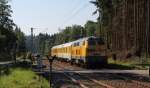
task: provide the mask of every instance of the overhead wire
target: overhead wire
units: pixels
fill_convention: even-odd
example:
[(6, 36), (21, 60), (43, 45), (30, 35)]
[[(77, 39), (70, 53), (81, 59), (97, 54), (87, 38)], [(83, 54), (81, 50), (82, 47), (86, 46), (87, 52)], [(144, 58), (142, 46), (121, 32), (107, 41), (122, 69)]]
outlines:
[[(81, 0), (79, 0), (79, 2), (76, 4), (76, 6), (73, 7), (73, 9), (70, 10), (67, 14), (70, 14), (71, 13), (72, 15), (61, 23), (63, 23), (61, 26), (62, 28), (66, 23), (70, 22), (76, 15), (78, 15), (82, 10), (84, 10), (86, 7), (89, 6), (89, 3), (86, 3), (84, 5), (82, 5), (83, 3), (81, 2)], [(45, 30), (41, 32), (47, 32), (48, 31), (48, 28)], [(80, 8), (78, 8), (80, 6)], [(66, 17), (64, 16), (64, 17)], [(81, 3), (81, 4), (80, 3)], [(80, 4), (80, 5), (79, 4)], [(81, 5), (82, 5), (82, 6)]]
[(74, 12), (74, 14), (73, 14), (62, 23), (64, 24), (60, 26), (62, 27), (63, 26), (67, 23), (71, 21), (76, 15), (77, 17), (77, 13), (78, 14), (82, 11), (88, 6), (89, 6), (89, 3), (85, 3), (85, 4)]
[[(83, 11), (86, 7), (89, 6), (89, 3), (85, 3), (85, 4), (81, 3), (81, 1), (79, 0), (79, 2), (76, 4), (76, 6), (73, 7), (73, 9), (70, 10), (67, 14), (70, 14), (70, 13), (73, 14), (67, 18), (66, 18), (67, 19), (62, 22), (62, 25), (60, 27), (62, 27), (73, 19), (76, 15), (79, 14), (80, 12)], [(48, 30), (44, 31), (47, 32)], [(66, 15), (64, 16), (65, 17), (65, 16), (67, 17)], [(80, 7), (79, 9), (78, 7)], [(59, 28), (61, 30), (60, 28)], [(81, 3), (81, 4), (80, 3)], [(83, 4), (83, 5), (82, 4)], [(78, 5), (78, 6), (77, 6)]]
[[(73, 6), (74, 7), (70, 9), (63, 17), (67, 17), (69, 13), (70, 14), (72, 14), (76, 11), (74, 10), (78, 10), (78, 8), (77, 7), (82, 5), (81, 0), (77, 0), (79, 1)], [(46, 32), (48, 31), (48, 27), (47, 30), (43, 31)], [(63, 23), (67, 20), (65, 20), (61, 23)], [(61, 30), (60, 27), (59, 29)], [(81, 3), (81, 4), (80, 5), (80, 3)]]
[(82, 5), (81, 0), (80, 0), (73, 6), (74, 7), (70, 9), (63, 17), (67, 17), (69, 13), (70, 14), (73, 14), (73, 11), (74, 13), (77, 8), (78, 10), (77, 6), (81, 6)]

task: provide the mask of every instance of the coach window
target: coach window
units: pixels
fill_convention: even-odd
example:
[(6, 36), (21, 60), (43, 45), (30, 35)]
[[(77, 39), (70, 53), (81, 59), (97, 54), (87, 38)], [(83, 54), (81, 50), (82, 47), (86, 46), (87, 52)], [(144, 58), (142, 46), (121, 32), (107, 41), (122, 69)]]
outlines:
[(67, 48), (65, 48), (65, 52), (67, 52)]
[(66, 49), (66, 54), (67, 52), (67, 47)]
[(67, 53), (69, 53), (69, 46), (67, 49)]
[(67, 47), (65, 48), (66, 50), (66, 54), (67, 52)]
[(66, 48), (66, 52), (68, 53), (68, 48)]
[(63, 51), (64, 49), (64, 52), (66, 52), (64, 47)]
[(77, 42), (77, 46), (79, 46), (79, 42)]
[(76, 56), (78, 54), (78, 50), (76, 50)]
[(75, 42), (73, 45), (74, 48), (75, 44)]
[(77, 46), (77, 43), (75, 43), (75, 46)]
[(82, 44), (85, 45), (85, 41), (84, 40)]
[(69, 54), (71, 51), (71, 47), (69, 47)]

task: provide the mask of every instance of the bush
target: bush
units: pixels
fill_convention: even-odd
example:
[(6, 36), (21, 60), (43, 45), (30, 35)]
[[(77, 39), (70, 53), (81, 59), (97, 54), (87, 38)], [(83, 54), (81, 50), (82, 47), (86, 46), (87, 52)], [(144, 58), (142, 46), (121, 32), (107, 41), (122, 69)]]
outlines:
[(0, 76), (0, 88), (49, 88), (49, 84), (47, 80), (43, 78), (42, 77), (39, 81), (39, 75), (38, 77), (35, 73), (28, 69), (24, 69), (18, 68), (16, 69), (11, 69), (11, 74), (3, 76)]

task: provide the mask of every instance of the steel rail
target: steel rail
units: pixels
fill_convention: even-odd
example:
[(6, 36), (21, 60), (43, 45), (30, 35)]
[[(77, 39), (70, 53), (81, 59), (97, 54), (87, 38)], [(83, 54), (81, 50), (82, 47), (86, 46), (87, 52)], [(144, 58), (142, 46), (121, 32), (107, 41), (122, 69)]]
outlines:
[[(106, 88), (116, 88), (114, 87), (99, 81), (98, 80), (87, 77), (84, 76), (79, 73), (75, 72), (77, 74), (81, 77), (83, 77), (99, 85), (100, 86), (102, 86)], [(90, 88), (88, 87), (79, 81), (76, 80), (76, 79), (69, 75), (66, 74), (68, 73), (63, 73), (63, 74), (74, 82), (79, 84), (82, 88)], [(55, 65), (60, 67), (64, 69), (66, 69), (66, 68), (61, 66), (57, 64), (55, 64)]]
[(134, 80), (129, 78), (130, 77), (119, 76), (121, 75), (115, 75), (118, 77), (122, 78), (126, 80), (130, 80), (132, 82), (142, 86), (142, 87), (146, 88), (150, 88), (150, 85), (147, 84), (146, 86), (146, 84), (139, 81)]
[[(100, 86), (102, 86), (106, 88), (116, 88), (112, 86), (107, 84), (108, 83), (104, 83), (100, 81), (90, 77), (82, 75), (81, 73), (75, 71), (74, 73), (79, 75), (80, 78), (82, 78), (82, 77), (87, 79), (87, 81), (90, 80), (88, 81), (92, 81), (92, 83), (95, 83), (99, 85)], [(116, 76), (118, 79), (118, 77), (121, 78), (125, 80), (129, 80), (133, 83), (137, 84), (139, 86), (146, 88), (150, 88), (150, 85), (145, 83), (142, 83), (142, 82), (131, 79), (128, 77), (121, 76), (117, 74), (113, 75)], [(89, 87), (85, 85), (80, 81), (76, 80), (75, 77), (73, 77), (66, 73), (69, 73), (67, 72), (61, 72), (65, 74), (64, 75), (70, 79), (74, 82), (78, 84), (83, 88), (89, 88)], [(68, 69), (67, 68), (63, 66), (58, 63), (54, 63), (54, 65), (65, 70), (70, 70)]]
[[(86, 77), (84, 76), (86, 78), (100, 85), (101, 85), (107, 88), (116, 88), (105, 83), (99, 81), (95, 79), (86, 76)], [(77, 73), (78, 75), (81, 75), (80, 73)], [(83, 75), (82, 75), (83, 76)]]
[(75, 83), (76, 83), (80, 85), (80, 87), (85, 88), (90, 88), (88, 87), (79, 81), (78, 81), (74, 78), (69, 75), (68, 75), (65, 73), (63, 73), (64, 75), (70, 79)]

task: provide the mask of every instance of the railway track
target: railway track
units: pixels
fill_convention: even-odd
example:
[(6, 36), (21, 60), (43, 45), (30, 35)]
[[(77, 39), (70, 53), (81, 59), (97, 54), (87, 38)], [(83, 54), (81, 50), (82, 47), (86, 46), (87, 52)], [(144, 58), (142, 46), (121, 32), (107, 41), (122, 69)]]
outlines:
[[(101, 82), (95, 79), (90, 78), (82, 75), (80, 73), (74, 72), (76, 73), (63, 73), (63, 74), (74, 82), (78, 84), (80, 87), (85, 88), (116, 88), (112, 86)], [(63, 69), (66, 70), (66, 68), (61, 66), (60, 64), (56, 64), (54, 65), (58, 66)]]
[[(82, 88), (115, 88), (115, 87), (108, 85), (104, 83), (100, 82), (97, 80), (86, 77), (76, 72), (74, 73), (66, 73), (64, 72), (63, 74), (72, 81), (76, 83)], [(55, 65), (55, 66), (59, 66), (61, 68), (65, 70), (68, 70), (66, 68), (61, 66), (62, 65), (56, 64)]]
[[(96, 80), (83, 76), (76, 72), (74, 73), (64, 73), (66, 72), (62, 73), (73, 82), (77, 84), (82, 88), (116, 88), (111, 86), (98, 81), (99, 80)], [(63, 65), (58, 64), (54, 64), (54, 66), (60, 67), (58, 68), (65, 70), (69, 70), (67, 68), (62, 66)]]
[[(144, 77), (141, 77), (141, 76), (137, 76), (136, 78), (135, 77), (133, 77), (134, 75), (126, 74), (126, 77), (124, 77), (122, 74), (116, 74), (118, 77), (125, 79), (125, 80), (130, 80), (132, 83), (135, 83), (138, 86), (140, 85), (142, 88), (150, 88), (150, 79)], [(137, 77), (139, 77), (139, 79), (137, 79)], [(137, 81), (138, 80), (138, 81)]]
[[(53, 66), (62, 70), (64, 70), (63, 75), (65, 76), (73, 82), (77, 84), (82, 88), (150, 88), (150, 84), (147, 82), (142, 81), (144, 80), (138, 80), (134, 79), (129, 76), (125, 74), (121, 74), (109, 73), (95, 73), (93, 74), (89, 73), (90, 74), (85, 73), (71, 72), (64, 72), (66, 71), (75, 69), (76, 67), (70, 65), (70, 66), (68, 69), (68, 65), (70, 64), (64, 63), (54, 63)], [(71, 69), (69, 68), (73, 68), (74, 69)]]
[[(100, 74), (97, 76), (96, 77), (94, 73), (94, 76), (93, 74), (91, 75), (95, 77), (91, 77), (88, 75), (77, 73), (72, 73), (74, 74), (69, 77), (73, 77), (73, 75), (77, 75), (77, 77), (79, 76), (83, 78), (85, 78), (89, 81), (89, 80), (93, 82), (94, 84), (93, 86), (83, 87), (84, 88), (150, 88), (150, 83), (143, 82), (135, 80), (133, 80), (133, 79), (118, 75), (114, 74)], [(87, 82), (90, 83), (91, 83), (91, 82)], [(97, 79), (98, 78), (100, 79)], [(81, 82), (82, 84), (82, 81)]]
[(95, 79), (102, 82), (103, 83), (113, 86), (115, 88), (150, 88), (150, 84), (145, 82), (139, 81), (134, 80), (130, 78), (124, 77), (125, 75), (124, 73), (124, 76), (121, 76), (117, 74), (118, 75), (114, 74), (109, 74), (111, 73), (108, 74), (105, 73), (101, 74), (93, 74), (95, 75), (88, 74), (84, 75), (86, 74), (83, 75), (90, 78), (93, 78), (95, 81)]
[(79, 84), (81, 86), (79, 87), (86, 88), (115, 88), (111, 86), (98, 81), (99, 80), (96, 80), (86, 77), (83, 76), (78, 74), (79, 73), (64, 73), (65, 76), (69, 78), (74, 82)]

